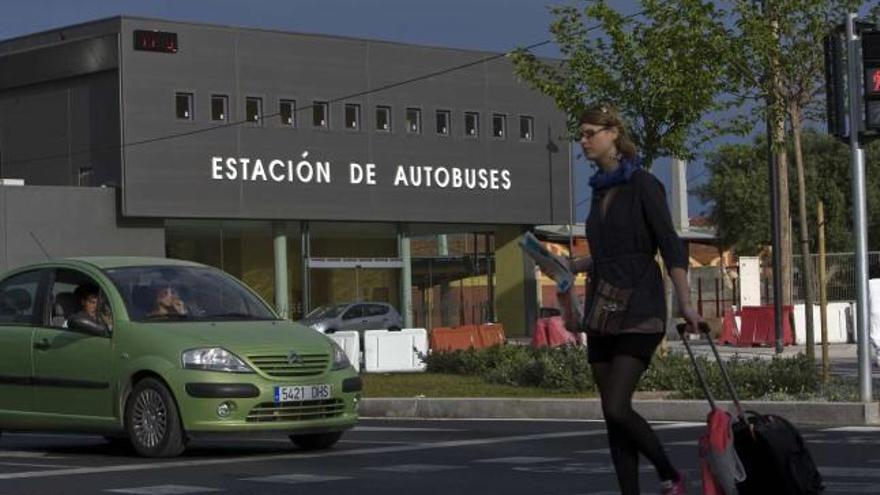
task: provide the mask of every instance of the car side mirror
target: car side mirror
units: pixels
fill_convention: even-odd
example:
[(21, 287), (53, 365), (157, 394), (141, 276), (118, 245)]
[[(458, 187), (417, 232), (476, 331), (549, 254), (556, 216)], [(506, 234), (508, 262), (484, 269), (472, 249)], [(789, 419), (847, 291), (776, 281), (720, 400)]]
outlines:
[(68, 319), (67, 325), (69, 330), (97, 337), (109, 337), (111, 332), (105, 324), (97, 322), (89, 318), (82, 316), (73, 316)]

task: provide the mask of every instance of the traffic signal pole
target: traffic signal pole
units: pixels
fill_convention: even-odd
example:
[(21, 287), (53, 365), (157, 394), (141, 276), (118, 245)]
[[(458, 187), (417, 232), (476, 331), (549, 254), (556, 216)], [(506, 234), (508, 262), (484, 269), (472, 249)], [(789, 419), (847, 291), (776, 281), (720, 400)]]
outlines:
[(850, 145), (851, 153), (853, 211), (853, 224), (856, 258), (856, 265), (857, 327), (860, 397), (862, 402), (872, 402), (872, 386), (870, 348), (868, 337), (868, 299), (867, 224), (865, 184), (865, 157), (860, 141), (861, 124), (863, 120), (861, 100), (861, 85), (863, 77), (859, 60), (860, 41), (855, 28), (857, 13), (851, 13), (847, 15), (846, 32), (848, 55), (847, 59), (849, 75)]

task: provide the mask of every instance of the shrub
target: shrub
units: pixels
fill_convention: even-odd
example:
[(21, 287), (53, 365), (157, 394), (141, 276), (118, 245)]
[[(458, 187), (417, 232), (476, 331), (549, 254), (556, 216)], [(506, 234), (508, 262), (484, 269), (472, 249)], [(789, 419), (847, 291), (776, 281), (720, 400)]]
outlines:
[[(434, 353), (423, 357), (430, 372), (481, 376), (486, 382), (517, 386), (530, 386), (563, 392), (596, 391), (585, 349), (574, 347), (540, 348), (506, 345), (485, 349)], [(802, 354), (795, 357), (766, 359), (733, 357), (726, 364), (741, 400), (803, 399), (852, 400), (858, 396), (853, 383), (839, 378), (825, 387), (820, 383), (815, 365)], [(702, 399), (704, 395), (689, 359), (685, 354), (671, 353), (665, 356), (656, 356), (640, 382), (639, 391), (672, 391), (675, 398)], [(729, 395), (717, 364), (703, 357), (698, 357), (713, 395), (720, 400), (728, 399)]]

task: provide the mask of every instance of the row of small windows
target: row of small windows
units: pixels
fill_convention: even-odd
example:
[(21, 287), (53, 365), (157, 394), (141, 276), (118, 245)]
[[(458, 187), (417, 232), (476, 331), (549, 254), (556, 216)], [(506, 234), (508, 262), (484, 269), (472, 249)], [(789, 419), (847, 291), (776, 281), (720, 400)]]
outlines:
[[(176, 93), (175, 104), (177, 120), (194, 120), (194, 93)], [(282, 126), (297, 127), (297, 108), (295, 99), (280, 99), (277, 115)], [(245, 121), (258, 125), (263, 125), (263, 97), (246, 97), (245, 102)], [(229, 122), (229, 98), (225, 95), (211, 95), (211, 120), (217, 122)], [(329, 115), (329, 103), (324, 101), (314, 101), (311, 106), (312, 124), (314, 128), (330, 128)], [(359, 130), (362, 128), (361, 104), (346, 103), (344, 107), (344, 129)], [(379, 105), (375, 107), (375, 131), (390, 133), (392, 129), (392, 107)], [(423, 132), (422, 110), (418, 108), (406, 108), (405, 117), (405, 129), (408, 134), (419, 134)], [(453, 134), (451, 110), (437, 110), (435, 114), (435, 131), (437, 135), (449, 136)], [(465, 137), (476, 138), (480, 135), (480, 112), (464, 112), (463, 133)], [(504, 140), (508, 134), (506, 114), (493, 113), (491, 123), (491, 137)], [(519, 140), (530, 141), (534, 140), (534, 117), (522, 115), (519, 118)]]

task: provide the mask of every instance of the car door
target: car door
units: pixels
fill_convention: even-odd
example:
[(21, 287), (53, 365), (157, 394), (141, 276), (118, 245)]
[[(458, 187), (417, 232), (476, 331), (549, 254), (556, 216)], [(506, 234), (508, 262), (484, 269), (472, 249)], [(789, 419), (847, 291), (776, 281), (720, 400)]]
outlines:
[(366, 310), (367, 329), (387, 329), (389, 326), (389, 314), (387, 306), (380, 304), (368, 304)]
[(45, 289), (48, 270), (43, 269), (23, 272), (10, 276), (0, 282), (0, 416), (5, 412), (19, 412), (30, 411), (33, 405), (31, 379), (31, 349), (33, 334), (41, 314), (41, 295), (45, 293)]
[(93, 278), (79, 271), (70, 269), (59, 269), (54, 271), (48, 292), (49, 311), (44, 312), (43, 324), (35, 329), (32, 353), (33, 357), (34, 409), (40, 413), (66, 415), (70, 417), (111, 418), (114, 414), (111, 382), (112, 338), (90, 335), (67, 329), (67, 319), (81, 310), (82, 294), (94, 290), (97, 294), (101, 321), (106, 321), (112, 328), (112, 318), (103, 289)]
[(342, 314), (341, 319), (340, 330), (364, 330), (364, 304), (355, 304), (350, 307)]

